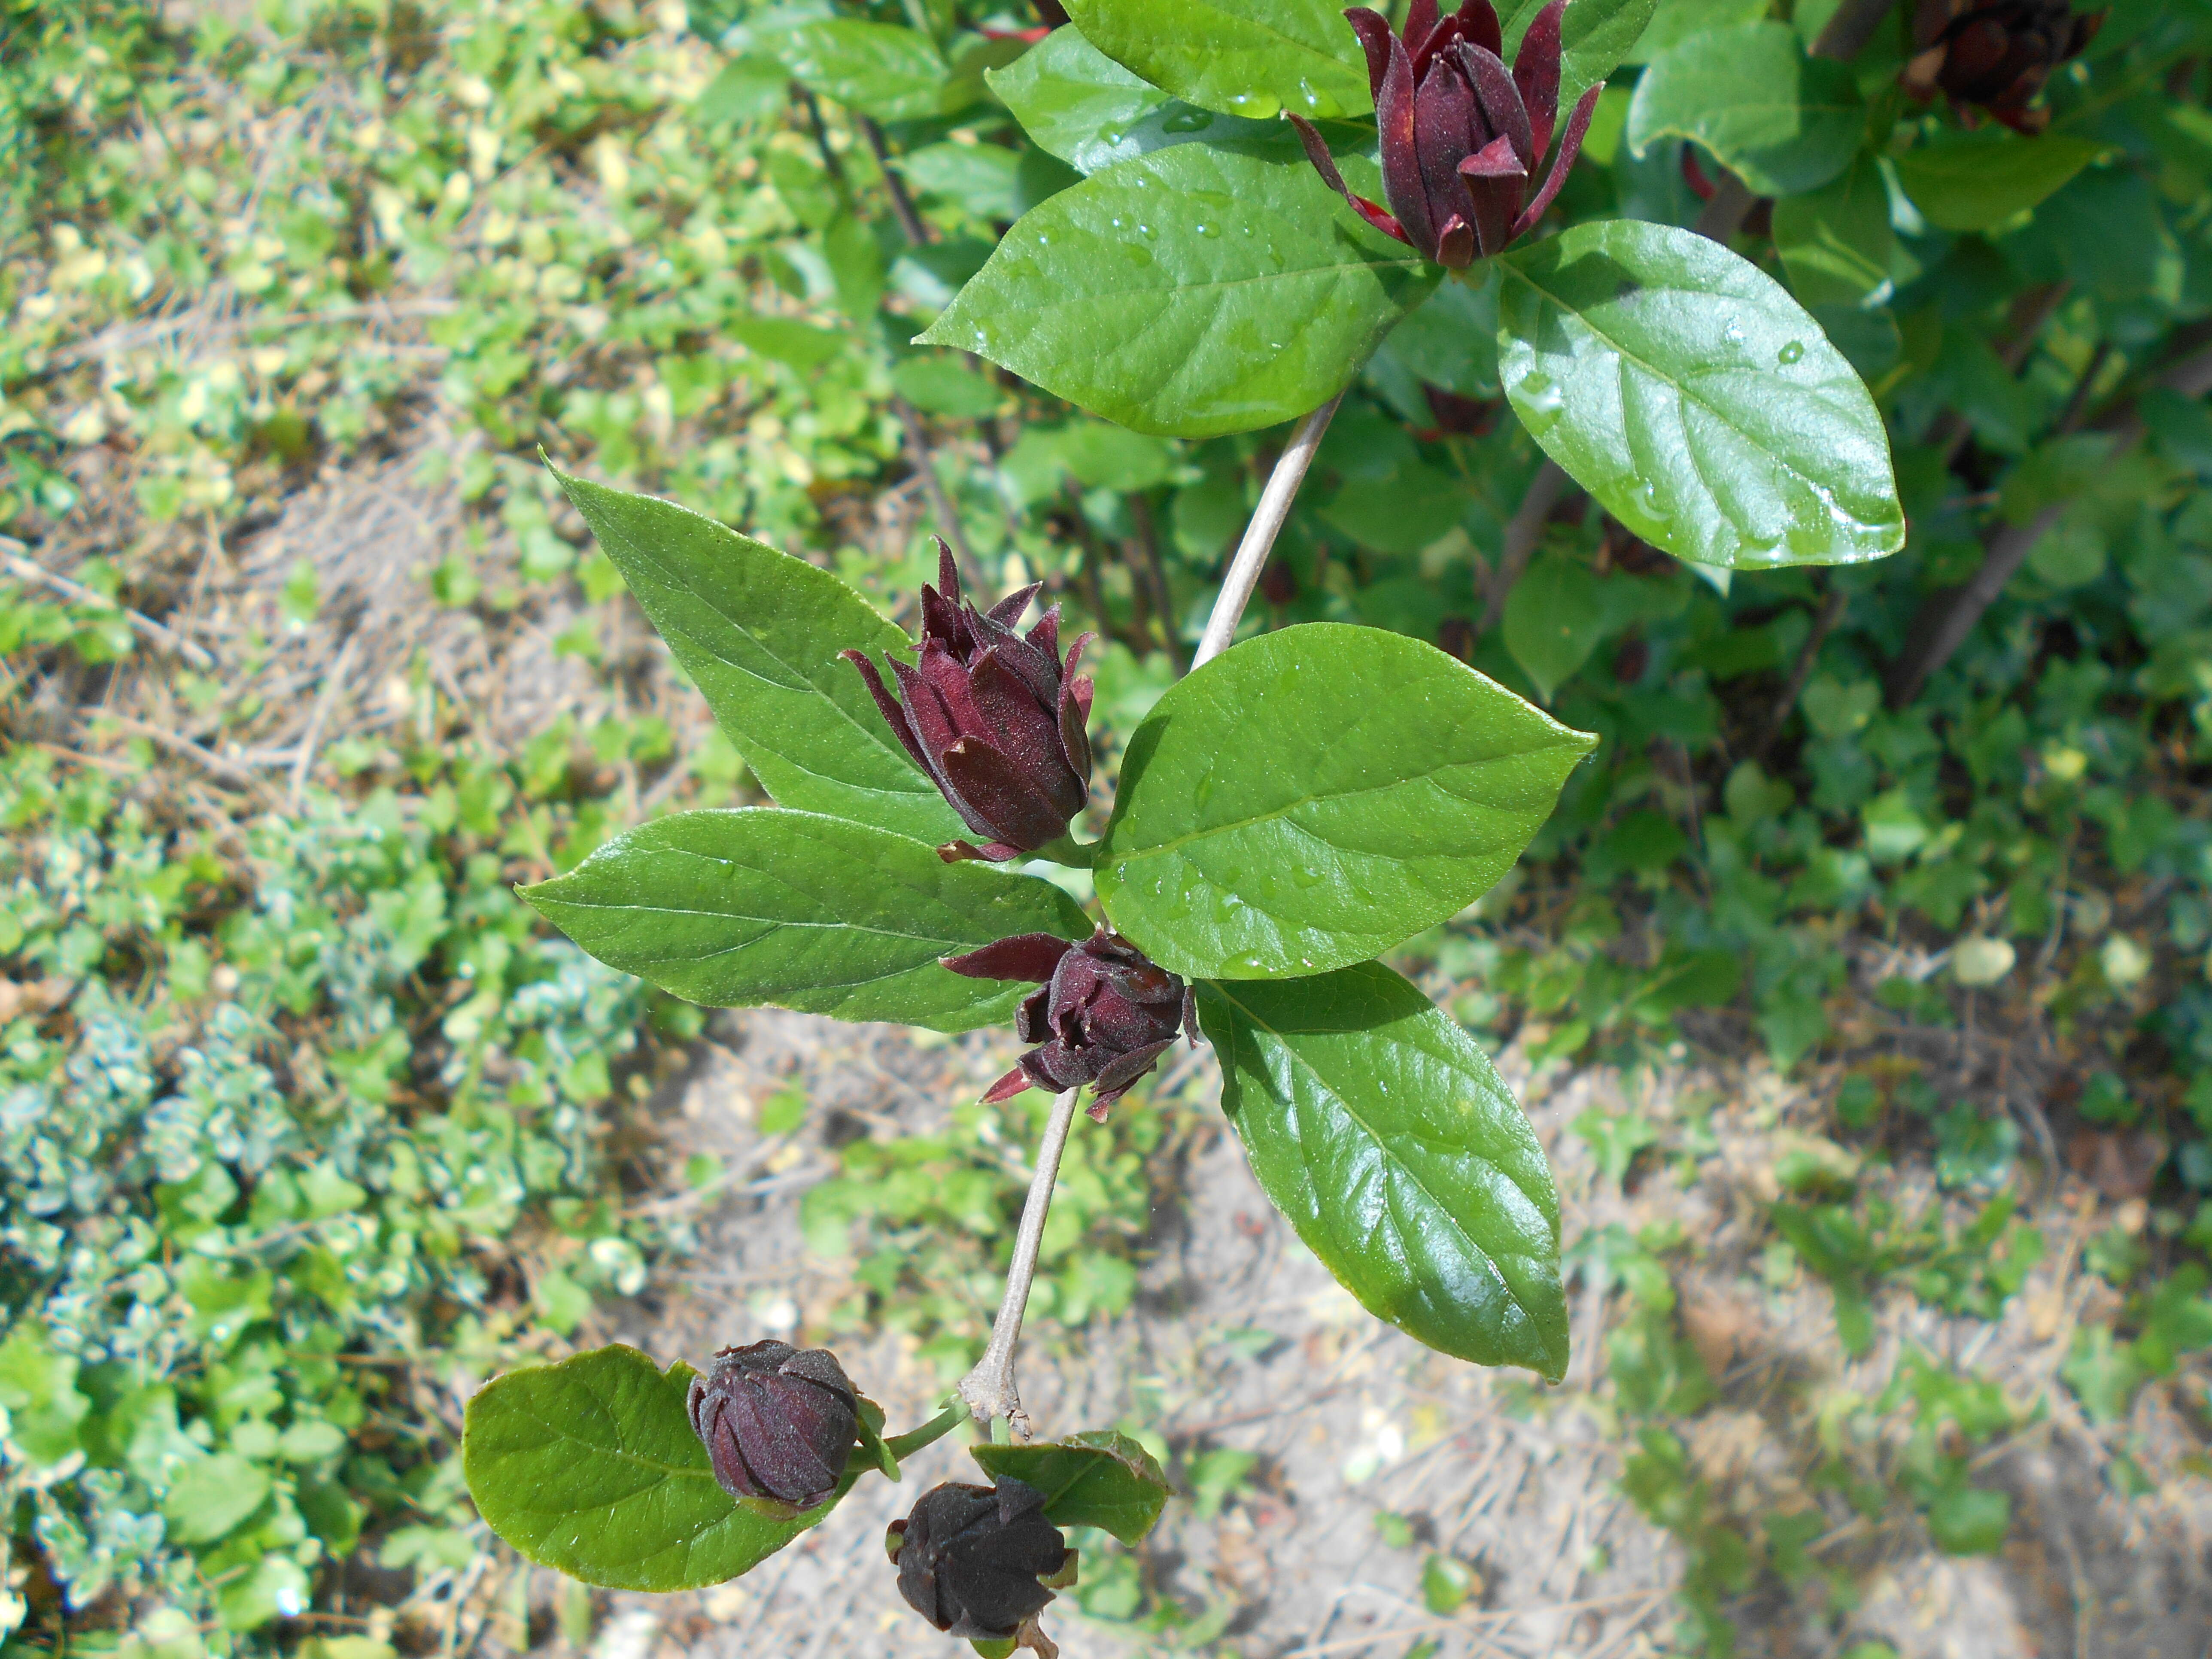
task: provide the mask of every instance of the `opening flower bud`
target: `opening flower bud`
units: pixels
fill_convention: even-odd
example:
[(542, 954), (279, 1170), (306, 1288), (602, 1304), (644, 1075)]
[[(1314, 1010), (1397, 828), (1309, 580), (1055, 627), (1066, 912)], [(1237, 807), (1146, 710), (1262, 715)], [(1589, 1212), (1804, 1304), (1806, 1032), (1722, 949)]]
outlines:
[(2066, 0), (1917, 0), (1914, 15), (1915, 55), (1901, 76), (1907, 93), (1924, 100), (1942, 92), (1955, 104), (1981, 106), (1998, 120), (2022, 133), (2039, 133), (2048, 122), (2048, 110), (2029, 106), (2055, 68), (2083, 52), (2104, 20), (2104, 12), (2077, 17)]
[(692, 1380), (687, 1402), (692, 1426), (708, 1450), (718, 1482), (732, 1498), (772, 1512), (795, 1513), (827, 1501), (840, 1480), (859, 1432), (857, 1394), (835, 1357), (826, 1350), (799, 1351), (776, 1340), (718, 1352), (705, 1376)]
[(892, 732), (984, 845), (954, 840), (937, 850), (948, 862), (973, 858), (1004, 862), (1063, 836), (1086, 798), (1092, 764), (1086, 730), (1093, 684), (1073, 671), (1091, 634), (1080, 635), (1060, 656), (1058, 639), (1060, 611), (1054, 605), (1025, 636), (1012, 627), (1042, 585), (1024, 587), (984, 613), (965, 602), (956, 563), (939, 538), (939, 589), (921, 588), (923, 629), (916, 665), (887, 659), (900, 693), (894, 698), (873, 661), (857, 649), (840, 653), (855, 665)]
[(935, 1627), (951, 1636), (975, 1640), (1007, 1640), (1055, 1597), (1043, 1580), (1062, 1578), (1072, 1555), (1062, 1533), (1044, 1517), (1044, 1494), (1019, 1481), (1001, 1475), (994, 1488), (959, 1484), (942, 1484), (921, 1498), (901, 1529), (894, 1555), (901, 1595)]
[(1015, 936), (941, 962), (953, 972), (976, 978), (1038, 981), (1042, 986), (1017, 1009), (1016, 1029), (1024, 1041), (1038, 1044), (983, 1096), (987, 1103), (1006, 1099), (1032, 1085), (1059, 1091), (1089, 1084), (1093, 1090), (1089, 1115), (1103, 1122), (1112, 1103), (1153, 1066), (1180, 1032), (1198, 1042), (1194, 1001), (1188, 986), (1103, 926), (1079, 945), (1043, 933)]

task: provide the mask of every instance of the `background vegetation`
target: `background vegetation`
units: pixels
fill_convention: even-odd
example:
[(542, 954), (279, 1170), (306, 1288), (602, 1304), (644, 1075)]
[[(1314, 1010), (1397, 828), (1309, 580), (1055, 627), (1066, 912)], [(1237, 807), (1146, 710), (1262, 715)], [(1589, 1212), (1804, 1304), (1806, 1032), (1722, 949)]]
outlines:
[[(1125, 732), (1183, 663), (1277, 436), (1173, 442), (1106, 426), (965, 358), (908, 347), (1018, 213), (1074, 176), (1027, 142), (981, 79), (1034, 20), (963, 0), (837, 9), (907, 29), (907, 53), (842, 58), (806, 44), (830, 8), (614, 0), (268, 0), (252, 6), (0, 3), (0, 1288), (9, 1644), (186, 1655), (320, 1644), (323, 1659), (376, 1659), (392, 1631), (358, 1610), (465, 1578), (485, 1547), (454, 1472), (458, 1389), (638, 1291), (691, 1236), (640, 1194), (722, 1172), (668, 1167), (639, 1108), (700, 1024), (531, 924), (508, 884), (574, 863), (615, 822), (746, 793), (742, 761), (707, 735), (538, 459), (671, 496), (834, 568), (892, 609), (927, 574), (930, 529), (1007, 584), (1036, 576), (1104, 635), (1099, 723)], [(1480, 295), (1449, 284), (1368, 367), (1332, 428), (1254, 620), (1354, 619), (1431, 638), (1606, 742), (1509, 884), (1412, 953), (1470, 1028), (1530, 1059), (1638, 1068), (1688, 1052), (1761, 1053), (1832, 1103), (1820, 1146), (1775, 1170), (1768, 1272), (1826, 1281), (1846, 1354), (1886, 1296), (1989, 1318), (2057, 1244), (2021, 1208), (2058, 1180), (2103, 1200), (2081, 1259), (2110, 1290), (2069, 1332), (2057, 1389), (2108, 1435), (2113, 1483), (2148, 1486), (2130, 1416), (2147, 1387), (2212, 1436), (2212, 421), (2188, 372), (2212, 338), (2212, 9), (2131, 0), (2051, 88), (2051, 144), (2086, 159), (2039, 206), (1953, 231), (1896, 182), (1954, 124), (1895, 94), (1903, 37), (1885, 33), (1856, 65), (1881, 205), (1845, 238), (1863, 280), (1845, 294), (1807, 250), (1839, 212), (1809, 194), (1754, 210), (1737, 243), (1815, 303), (1888, 416), (1912, 542), (1881, 565), (1715, 579), (1638, 544), (1585, 501), (1528, 502), (1540, 457), (1498, 405)], [(1631, 1444), (1622, 1489), (1686, 1546), (1686, 1646), (1724, 1648), (1735, 1596), (1821, 1577), (1799, 1535), (1717, 1508), (1681, 1438), (1712, 1391), (1670, 1284), (1695, 1245), (1665, 1228), (1569, 1238), (1585, 1279), (1626, 1297), (1604, 1386)], [(808, 1202), (809, 1241), (858, 1257), (850, 1319), (901, 1323), (955, 1375), (980, 1341), (1018, 1173), (970, 1150), (975, 1112), (944, 1140), (864, 1134)], [(379, 635), (381, 716), (311, 717), (362, 616), (296, 546), (268, 607), (224, 610), (209, 597), (302, 496), (348, 475), (398, 480), (457, 503), (450, 557), (394, 576), (422, 637)], [(1972, 1478), (1974, 1449), (2055, 1400), (1908, 1355), (1863, 1412), (1902, 1427), (1893, 1454), (1869, 1462), (1840, 1433), (1825, 1487), (1838, 1505), (1918, 1514), (1942, 1550), (2000, 1548), (2008, 1506)], [(1133, 1249), (1188, 1120), (1127, 1109), (1072, 1178), (1049, 1310), (1069, 1323), (1130, 1304)], [(1703, 210), (1679, 135), (1626, 143), (1631, 70), (1607, 98), (1563, 211), (1694, 222)], [(1593, 1113), (1575, 1126), (1616, 1182), (1686, 1181), (1719, 1145), (1699, 1122)], [(483, 718), (438, 641), (537, 636), (538, 667), (574, 694)], [(1921, 686), (1913, 625), (2010, 536), (2029, 541), (2021, 570)], [(1816, 31), (1828, 8), (1669, 0), (1643, 57), (1721, 10)]]

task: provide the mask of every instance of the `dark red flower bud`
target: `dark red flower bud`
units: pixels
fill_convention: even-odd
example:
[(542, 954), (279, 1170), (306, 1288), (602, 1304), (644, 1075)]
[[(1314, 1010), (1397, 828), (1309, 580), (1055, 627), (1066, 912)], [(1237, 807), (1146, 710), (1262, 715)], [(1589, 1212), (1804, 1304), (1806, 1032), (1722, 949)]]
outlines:
[(1012, 1478), (1000, 1476), (994, 1489), (963, 1484), (942, 1484), (921, 1498), (908, 1518), (892, 1523), (887, 1542), (897, 1568), (902, 1596), (937, 1629), (954, 1637), (983, 1640), (1007, 1640), (1055, 1597), (1042, 1581), (1060, 1578), (1072, 1557), (1062, 1533), (1043, 1516), (1044, 1494)]
[(1022, 1040), (1038, 1044), (985, 1094), (986, 1103), (1005, 1100), (1032, 1085), (1058, 1091), (1089, 1084), (1093, 1091), (1089, 1115), (1103, 1122), (1112, 1103), (1153, 1066), (1180, 1031), (1198, 1041), (1194, 1000), (1189, 988), (1103, 925), (1089, 940), (1076, 944), (1044, 933), (1018, 935), (941, 962), (952, 971), (976, 978), (1038, 981), (1042, 988), (1019, 1005), (1015, 1025)]
[(1316, 128), (1292, 115), (1308, 156), (1325, 180), (1372, 224), (1439, 264), (1457, 270), (1498, 253), (1540, 221), (1565, 181), (1582, 145), (1603, 83), (1589, 88), (1572, 111), (1545, 183), (1524, 205), (1528, 185), (1552, 144), (1560, 90), (1562, 21), (1566, 0), (1553, 0), (1529, 23), (1510, 72), (1500, 57), (1503, 33), (1491, 0), (1466, 0), (1457, 13), (1440, 18), (1437, 0), (1413, 0), (1402, 36), (1394, 36), (1381, 14), (1362, 7), (1344, 13), (1366, 52), (1377, 119), (1381, 163), (1389, 210), (1350, 191)]
[(2027, 135), (2039, 132), (2049, 120), (2048, 110), (2028, 108), (2056, 67), (2083, 52), (2100, 26), (2106, 14), (2075, 16), (2067, 0), (1918, 0), (1914, 21), (1917, 53), (1903, 72), (1903, 85), (1916, 97), (1927, 100), (1941, 91), (1955, 104), (1980, 106), (2002, 123)]
[(692, 1426), (708, 1449), (718, 1482), (733, 1497), (758, 1507), (788, 1506), (790, 1512), (812, 1508), (832, 1495), (859, 1435), (857, 1394), (835, 1357), (827, 1351), (798, 1351), (776, 1340), (718, 1352), (706, 1376), (691, 1380), (687, 1402)]
[(1059, 654), (1060, 607), (1053, 606), (1024, 637), (1012, 626), (1042, 586), (1037, 583), (1012, 593), (984, 614), (965, 602), (951, 551), (939, 539), (940, 589), (921, 588), (923, 630), (915, 667), (887, 658), (901, 693), (893, 698), (872, 661), (857, 649), (840, 653), (858, 668), (887, 724), (961, 817), (987, 842), (981, 848), (957, 840), (937, 849), (948, 862), (973, 857), (1004, 862), (1061, 837), (1086, 799), (1091, 763), (1086, 726), (1092, 698), (1092, 682), (1073, 673), (1083, 648), (1095, 635), (1085, 632)]

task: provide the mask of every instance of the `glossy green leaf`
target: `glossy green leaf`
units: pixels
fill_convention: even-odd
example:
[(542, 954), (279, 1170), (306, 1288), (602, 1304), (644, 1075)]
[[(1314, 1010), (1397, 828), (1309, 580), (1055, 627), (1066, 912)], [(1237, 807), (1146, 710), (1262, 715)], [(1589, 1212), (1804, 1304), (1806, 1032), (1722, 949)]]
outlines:
[(1091, 931), (1078, 904), (1050, 883), (969, 862), (945, 865), (930, 848), (890, 833), (819, 815), (766, 808), (685, 812), (653, 821), (614, 837), (568, 873), (521, 890), (522, 896), (592, 956), (694, 1002), (712, 1006), (775, 1006), (859, 1021), (887, 1020), (957, 1033), (1007, 1019), (1024, 988), (960, 976), (939, 967), (939, 958), (1017, 933), (1043, 931), (1080, 939)]
[(1659, 0), (1648, 25), (1623, 62), (1647, 64), (1692, 34), (1749, 23), (1763, 18), (1770, 9), (1771, 0)]
[(1367, 963), (1323, 976), (1283, 981), (1203, 983), (1197, 988), (1201, 1022), (1223, 1068), (1223, 1108), (1239, 1133), (1259, 1182), (1316, 1255), (1365, 1308), (1435, 1349), (1480, 1364), (1525, 1365), (1555, 1381), (1567, 1368), (1568, 1327), (1559, 1270), (1559, 1206), (1547, 1163), (1525, 1115), (1480, 1048), (1411, 983), (1378, 963)]
[(1196, 107), (1154, 87), (1099, 51), (1072, 26), (1054, 31), (1015, 63), (985, 77), (1036, 144), (1085, 175), (1151, 151), (1191, 142), (1268, 143), (1290, 154), (1290, 140), (1279, 122), (1243, 119)]
[[(1024, 216), (921, 342), (974, 351), (1089, 410), (1142, 432), (1194, 437), (1255, 429), (1301, 416), (1341, 391), (1388, 329), (1431, 291), (1437, 274), (1406, 247), (1363, 223), (1299, 156), (1274, 158), (1190, 143), (1127, 161), (1054, 196)], [(1380, 195), (1375, 166), (1346, 156), (1341, 162), (1353, 188)]]
[(2031, 138), (1994, 127), (1973, 132), (1945, 131), (1934, 141), (1915, 148), (1895, 160), (1899, 179), (1913, 204), (1930, 224), (1955, 232), (1992, 230), (2053, 195), (2107, 149), (2105, 145), (2067, 133), (2047, 133)]
[(1905, 532), (1884, 423), (1863, 381), (1803, 308), (1771, 279), (1717, 244), (1686, 230), (1628, 220), (1584, 225), (1503, 256), (1499, 367), (1510, 401), (1540, 445), (1631, 531), (1680, 557), (1722, 568), (1856, 562), (1885, 556), (1902, 546)]
[(761, 46), (781, 61), (793, 78), (811, 90), (879, 120), (914, 119), (941, 112), (946, 102), (949, 67), (927, 35), (905, 27), (839, 18), (805, 23), (764, 35)]
[(1546, 702), (1589, 659), (1602, 635), (1606, 618), (1600, 581), (1589, 568), (1574, 558), (1555, 554), (1539, 558), (1526, 570), (1510, 593), (1503, 618), (1503, 637), (1510, 654), (1535, 683)]
[(1626, 139), (1638, 155), (1660, 137), (1677, 137), (1698, 142), (1759, 194), (1782, 196), (1815, 188), (1844, 170), (1859, 148), (1865, 125), (1864, 109), (1849, 67), (1830, 59), (1808, 58), (1796, 32), (1785, 23), (1765, 21), (1693, 33), (1656, 58), (1644, 71), (1630, 107)]
[(685, 672), (701, 690), (723, 731), (779, 805), (879, 826), (934, 846), (967, 831), (886, 726), (856, 671), (836, 654), (848, 647), (876, 653), (908, 647), (906, 635), (832, 574), (670, 502), (608, 489), (555, 472)]
[(1841, 175), (1815, 191), (1777, 201), (1772, 212), (1773, 236), (1796, 296), (1807, 307), (1859, 305), (1890, 281), (1889, 266), (1894, 244), (1887, 191), (1876, 161), (1863, 154)]
[[(1589, 86), (1607, 79), (1621, 63), (1630, 61), (1659, 6), (1659, 0), (1571, 0), (1562, 20), (1560, 111), (1569, 110)], [(1498, 7), (1509, 60), (1516, 52), (1528, 27), (1549, 0), (1510, 0)], [(1712, 4), (1715, 0), (1698, 0), (1698, 4)]]
[(1335, 0), (1073, 0), (1066, 9), (1084, 35), (1105, 54), (1153, 85), (1198, 107), (1257, 120), (1285, 110), (1311, 118), (1358, 116), (1372, 109), (1364, 53)]
[(821, 1520), (842, 1496), (852, 1474), (830, 1501), (788, 1521), (773, 1521), (737, 1505), (715, 1480), (707, 1453), (690, 1425), (685, 1403), (691, 1369), (679, 1361), (663, 1373), (643, 1353), (619, 1344), (498, 1377), (471, 1399), (465, 1413), (462, 1468), (478, 1513), (495, 1533), (529, 1559), (594, 1585), (664, 1592), (705, 1587), (741, 1576)]
[(1472, 903), (1504, 873), (1553, 809), (1565, 776), (1595, 744), (1431, 645), (1402, 635), (1344, 624), (1316, 623), (1246, 640), (1168, 690), (1130, 739), (1113, 817), (1097, 852), (1096, 890), (1110, 920), (1162, 965), (1188, 978), (1270, 978), (1322, 973), (1378, 954)]
[(1012, 1444), (976, 1444), (969, 1450), (989, 1477), (1010, 1476), (1045, 1493), (1045, 1514), (1056, 1526), (1096, 1526), (1132, 1547), (1141, 1540), (1156, 1522), (1170, 1490), (1158, 1463), (1140, 1443), (1115, 1430), (1079, 1433), (1063, 1441)]

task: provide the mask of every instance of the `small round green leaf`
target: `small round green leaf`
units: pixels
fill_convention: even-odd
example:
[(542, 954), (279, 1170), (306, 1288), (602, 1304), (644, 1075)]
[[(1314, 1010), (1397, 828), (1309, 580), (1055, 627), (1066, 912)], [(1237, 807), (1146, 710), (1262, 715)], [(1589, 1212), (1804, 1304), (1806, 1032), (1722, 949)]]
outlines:
[(1895, 552), (1905, 538), (1885, 425), (1863, 381), (1807, 312), (1771, 278), (1717, 244), (1686, 230), (1631, 220), (1583, 225), (1501, 257), (1500, 371), (1510, 403), (1540, 446), (1631, 531), (1682, 559), (1725, 568), (1859, 562)]
[(1140, 1443), (1115, 1430), (1079, 1433), (1063, 1441), (1016, 1445), (985, 1443), (969, 1447), (970, 1453), (989, 1477), (1010, 1476), (1046, 1494), (1045, 1516), (1057, 1526), (1095, 1526), (1133, 1547), (1155, 1524), (1170, 1490), (1158, 1463)]
[[(1341, 391), (1390, 327), (1431, 292), (1438, 274), (1406, 247), (1362, 222), (1303, 159), (1186, 143), (1127, 160), (1052, 197), (1022, 218), (920, 342), (975, 352), (1086, 410), (1145, 433), (1196, 438), (1265, 428), (1304, 416)], [(1340, 159), (1353, 188), (1380, 197), (1373, 164)]]
[(1091, 930), (1076, 902), (1049, 883), (966, 862), (947, 866), (933, 849), (890, 832), (815, 814), (758, 808), (677, 813), (616, 836), (566, 875), (520, 890), (524, 897), (594, 957), (705, 1006), (775, 1006), (854, 1020), (888, 1020), (955, 1033), (1005, 1021), (1026, 988), (954, 975), (938, 960), (1018, 933), (1047, 932), (1077, 939)]
[(1105, 54), (1163, 90), (1204, 109), (1256, 119), (1285, 111), (1315, 118), (1363, 115), (1372, 108), (1364, 53), (1335, 0), (1072, 0), (1066, 9), (1084, 35)]
[(1380, 963), (1368, 963), (1322, 976), (1290, 981), (1203, 983), (1197, 988), (1201, 1022), (1223, 1068), (1223, 1108), (1239, 1133), (1259, 1182), (1308, 1245), (1365, 1308), (1433, 1348), (1479, 1364), (1524, 1365), (1556, 1382), (1566, 1370), (1570, 1335), (1559, 1270), (1559, 1203), (1544, 1154), (1523, 1113), (1479, 1048), (1413, 985)]
[(1098, 848), (1095, 872), (1098, 898), (1115, 925), (1170, 970), (1194, 978), (1270, 978), (1322, 973), (1374, 956), (1469, 905), (1503, 876), (1552, 810), (1566, 775), (1595, 744), (1429, 644), (1374, 629), (1316, 623), (1243, 641), (1170, 689), (1130, 739), (1113, 818)]
[(739, 1577), (824, 1517), (843, 1494), (787, 1522), (772, 1521), (737, 1505), (718, 1484), (685, 1408), (691, 1370), (679, 1361), (664, 1373), (640, 1352), (620, 1344), (499, 1377), (478, 1393), (465, 1409), (463, 1471), (477, 1510), (491, 1529), (530, 1560), (598, 1586), (663, 1592), (699, 1588)]
[(1896, 159), (1897, 175), (1911, 203), (1931, 225), (1958, 232), (1990, 231), (2052, 196), (2106, 149), (2106, 145), (2068, 133), (2047, 133), (2031, 138), (1993, 127), (1975, 132), (1946, 131)]

